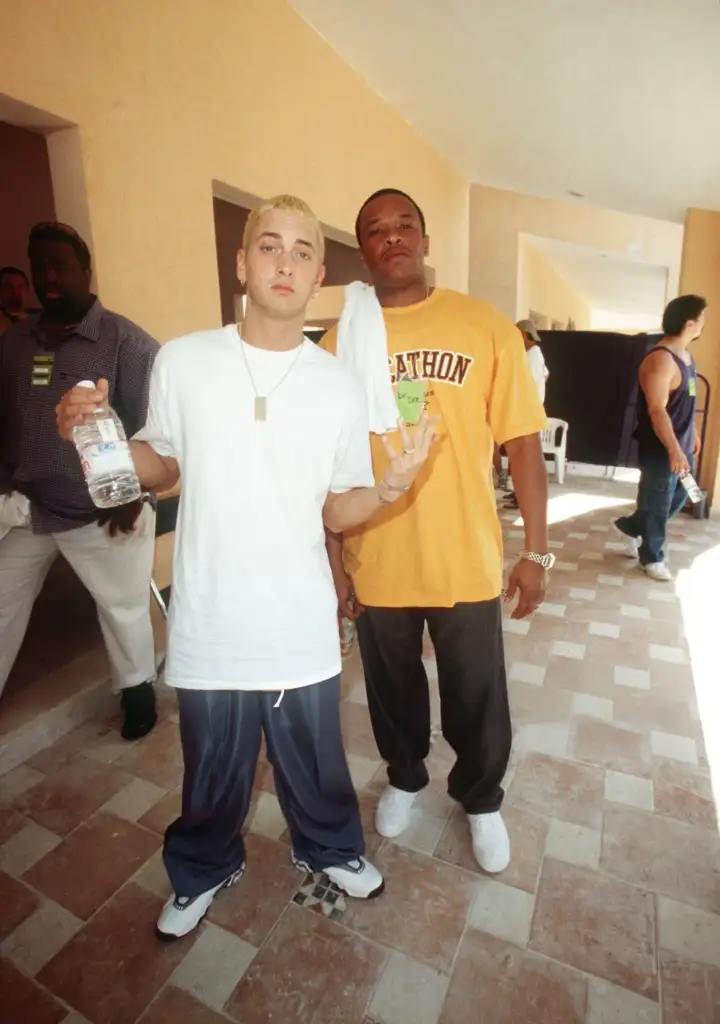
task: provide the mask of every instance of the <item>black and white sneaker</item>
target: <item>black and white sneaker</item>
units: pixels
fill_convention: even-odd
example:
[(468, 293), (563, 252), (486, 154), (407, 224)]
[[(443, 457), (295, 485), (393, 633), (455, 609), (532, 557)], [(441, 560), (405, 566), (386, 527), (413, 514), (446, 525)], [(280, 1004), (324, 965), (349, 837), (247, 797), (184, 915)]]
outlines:
[(156, 926), (156, 935), (159, 940), (165, 942), (172, 942), (185, 936), (195, 929), (201, 922), (207, 913), (217, 892), (223, 888), (228, 888), (236, 883), (244, 872), (244, 863), (239, 870), (235, 872), (220, 884), (195, 897), (184, 897), (173, 894), (163, 907)]
[[(336, 887), (348, 896), (360, 899), (371, 899), (381, 895), (385, 887), (382, 875), (365, 857), (359, 857), (341, 865), (323, 868), (322, 871)], [(312, 873), (313, 869), (305, 862), (298, 859), (293, 850), (292, 855), (293, 864), (299, 869), (308, 873)]]

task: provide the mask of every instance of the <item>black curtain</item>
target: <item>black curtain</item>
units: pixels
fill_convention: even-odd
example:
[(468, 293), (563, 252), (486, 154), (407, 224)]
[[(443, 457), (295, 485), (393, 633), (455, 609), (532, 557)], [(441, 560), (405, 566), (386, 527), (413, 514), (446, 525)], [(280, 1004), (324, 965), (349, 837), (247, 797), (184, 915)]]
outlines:
[(543, 352), (549, 372), (546, 395), (546, 409), (548, 416), (568, 421), (568, 460), (603, 466), (637, 467), (637, 450), (632, 435), (635, 427), (639, 363), (658, 337), (645, 334), (632, 336), (606, 332), (578, 331), (542, 331), (541, 335)]

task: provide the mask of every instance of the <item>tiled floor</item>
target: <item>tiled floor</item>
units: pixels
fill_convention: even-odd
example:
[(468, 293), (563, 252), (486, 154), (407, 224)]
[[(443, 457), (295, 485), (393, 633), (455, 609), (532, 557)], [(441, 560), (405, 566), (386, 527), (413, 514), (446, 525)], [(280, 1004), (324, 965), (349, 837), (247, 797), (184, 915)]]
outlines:
[[(716, 652), (710, 672), (718, 682), (719, 640), (704, 632), (701, 589), (708, 574), (716, 581), (720, 523), (681, 518), (673, 527), (672, 563), (681, 574), (677, 589), (649, 582), (623, 558), (607, 528), (615, 505), (633, 493), (622, 485), (575, 481), (553, 497), (553, 542), (560, 561), (546, 605), (530, 624), (508, 623), (506, 642), (515, 733), (505, 813), (514, 849), (511, 867), (496, 879), (481, 874), (472, 858), (466, 822), (444, 793), (444, 777), (453, 759), (442, 738), (436, 738), (430, 760), (433, 782), (418, 801), (411, 828), (398, 842), (381, 841), (372, 828), (373, 811), (384, 776), (369, 726), (357, 658), (346, 668), (343, 725), (367, 831), (368, 849), (386, 875), (387, 893), (369, 905), (342, 899), (319, 878), (303, 878), (290, 864), (288, 840), (267, 766), (261, 764), (249, 826), (248, 867), (241, 884), (219, 896), (197, 935), (167, 948), (156, 942), (152, 925), (168, 889), (159, 854), (162, 830), (177, 812), (182, 767), (171, 693), (163, 693), (163, 721), (148, 739), (130, 748), (117, 739), (115, 720), (89, 721), (0, 779), (0, 1020), (5, 1024), (228, 1024), (475, 1024), (718, 1024), (720, 1017), (720, 851), (709, 763), (697, 706), (718, 716), (717, 695), (701, 692), (702, 656)], [(505, 518), (509, 560), (522, 542), (517, 523)]]

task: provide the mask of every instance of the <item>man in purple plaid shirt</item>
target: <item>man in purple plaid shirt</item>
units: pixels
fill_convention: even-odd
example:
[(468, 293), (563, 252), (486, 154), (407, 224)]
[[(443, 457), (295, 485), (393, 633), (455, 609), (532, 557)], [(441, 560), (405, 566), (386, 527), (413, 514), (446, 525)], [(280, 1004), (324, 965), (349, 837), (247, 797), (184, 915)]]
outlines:
[(137, 325), (105, 309), (91, 290), (91, 256), (87, 245), (72, 227), (54, 222), (36, 225), (30, 235), (28, 252), (34, 287), (43, 308), (6, 330), (0, 338), (0, 693), (10, 672), (26, 631), (32, 608), (50, 566), (59, 552), (65, 557), (94, 598), (112, 669), (114, 688), (119, 691), (124, 712), (123, 737), (129, 740), (143, 737), (155, 725), (155, 653), (149, 606), (149, 586), (154, 554), (154, 511), (149, 504), (134, 503), (101, 514), (91, 501), (75, 446), (58, 438), (54, 410), (64, 392), (81, 380), (105, 378), (110, 382), (110, 400), (130, 437), (144, 425), (147, 411), (150, 373), (159, 344)]

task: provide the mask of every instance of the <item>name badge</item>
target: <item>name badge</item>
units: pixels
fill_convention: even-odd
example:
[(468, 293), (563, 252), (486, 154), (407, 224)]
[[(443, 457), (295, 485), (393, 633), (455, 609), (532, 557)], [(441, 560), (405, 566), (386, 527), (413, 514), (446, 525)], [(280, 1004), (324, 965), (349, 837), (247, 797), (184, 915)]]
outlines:
[(425, 406), (425, 381), (405, 378), (398, 381), (396, 399), (399, 413), (406, 424), (417, 425)]
[(39, 354), (34, 356), (31, 371), (31, 386), (48, 386), (52, 379), (54, 363), (54, 354)]

